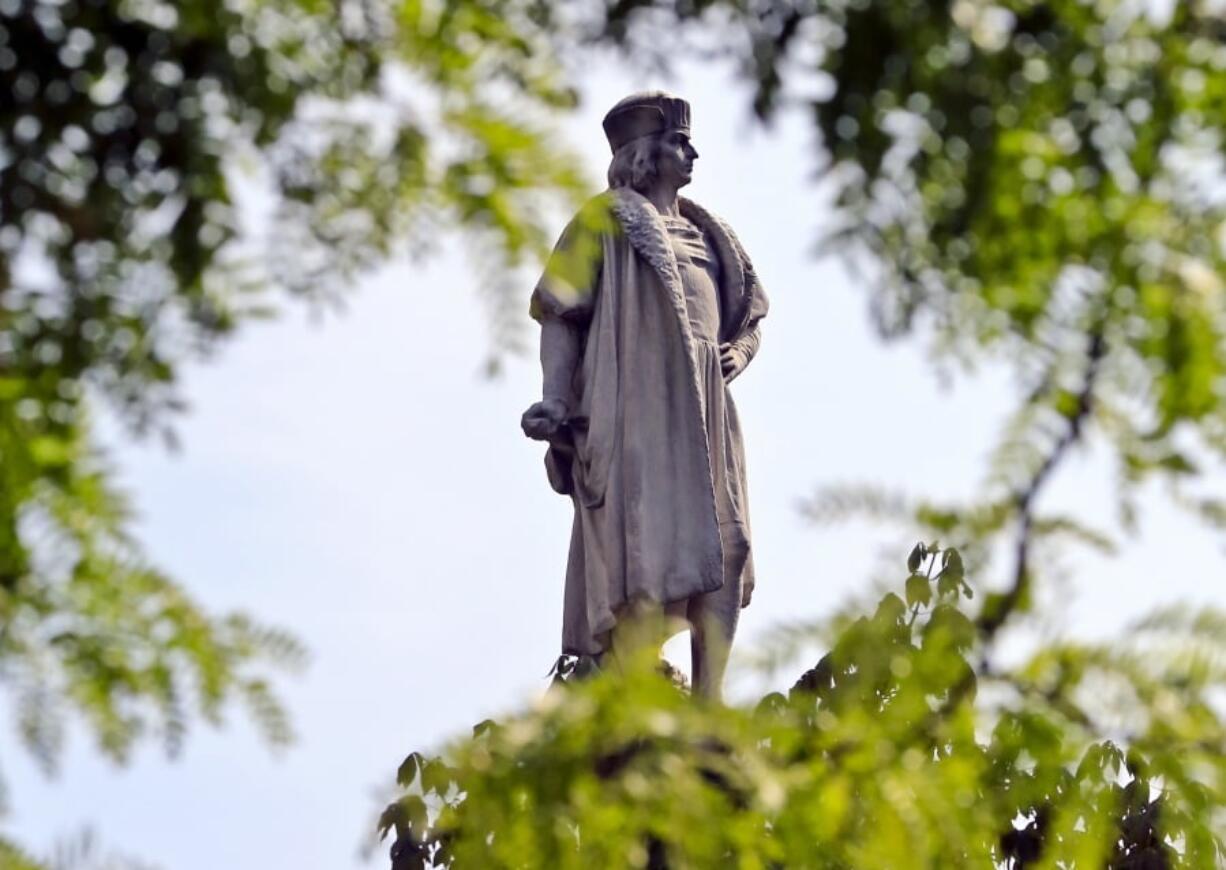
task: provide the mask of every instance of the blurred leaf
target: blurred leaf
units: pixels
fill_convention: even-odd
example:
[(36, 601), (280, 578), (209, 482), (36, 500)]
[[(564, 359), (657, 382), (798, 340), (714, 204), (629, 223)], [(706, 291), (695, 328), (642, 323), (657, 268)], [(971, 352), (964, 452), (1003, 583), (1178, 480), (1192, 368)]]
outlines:
[[(908, 606), (927, 606), (931, 599), (931, 587), (929, 579), (923, 575), (913, 574), (907, 579), (905, 592)], [(907, 565), (910, 569), (910, 559)]]

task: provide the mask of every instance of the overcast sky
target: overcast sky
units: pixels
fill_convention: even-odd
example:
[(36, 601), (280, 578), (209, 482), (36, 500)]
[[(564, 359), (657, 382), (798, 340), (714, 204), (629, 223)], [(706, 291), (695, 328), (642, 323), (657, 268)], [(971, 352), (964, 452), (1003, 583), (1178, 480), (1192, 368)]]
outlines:
[[(296, 631), (312, 652), (307, 672), (281, 681), (300, 739), (288, 752), (271, 754), (236, 710), (223, 730), (196, 729), (176, 760), (147, 745), (125, 769), (100, 760), (84, 731), (74, 731), (60, 776), (50, 781), (10, 749), (3, 764), (13, 810), (6, 822), (22, 841), (40, 848), (92, 825), (112, 847), (172, 870), (356, 867), (358, 846), (402, 757), (413, 749), (430, 749), (488, 716), (522, 707), (540, 694), (559, 645), (562, 585), (571, 508), (546, 485), (540, 445), (522, 438), (518, 416), (540, 393), (535, 359), (513, 359), (499, 380), (480, 376), (489, 345), (484, 309), (461, 252), (447, 250), (423, 268), (398, 263), (354, 287), (348, 312), (319, 320), (294, 307), (276, 323), (249, 328), (211, 363), (190, 367), (184, 385), (192, 409), (179, 427), (184, 449), (173, 456), (155, 445), (118, 446), (122, 477), (141, 512), (140, 533), (152, 558), (213, 609), (239, 608)], [(746, 649), (773, 623), (826, 613), (866, 584), (885, 553), (900, 565), (913, 541), (891, 530), (858, 525), (815, 530), (799, 516), (796, 503), (818, 485), (865, 481), (936, 499), (967, 497), (984, 476), (985, 458), (1013, 398), (1007, 375), (990, 372), (943, 389), (917, 342), (884, 346), (869, 329), (865, 293), (836, 261), (812, 257), (817, 230), (830, 219), (813, 182), (814, 141), (807, 117), (789, 117), (768, 132), (750, 125), (744, 90), (711, 68), (664, 83), (605, 66), (588, 74), (583, 110), (565, 128), (601, 180), (609, 153), (598, 122), (608, 107), (631, 90), (662, 85), (690, 99), (699, 158), (689, 195), (729, 220), (747, 247), (773, 301), (759, 357), (733, 388), (745, 429), (759, 586), (737, 642)], [(1081, 557), (1073, 602), (1063, 612), (1070, 629), (1107, 633), (1164, 599), (1220, 600), (1221, 545), (1190, 521), (1159, 507), (1144, 513), (1144, 539), (1115, 560)], [(1084, 452), (1056, 480), (1044, 504), (1067, 504), (1083, 518), (1111, 527), (1109, 469)], [(742, 695), (761, 685), (742, 677), (735, 689)]]

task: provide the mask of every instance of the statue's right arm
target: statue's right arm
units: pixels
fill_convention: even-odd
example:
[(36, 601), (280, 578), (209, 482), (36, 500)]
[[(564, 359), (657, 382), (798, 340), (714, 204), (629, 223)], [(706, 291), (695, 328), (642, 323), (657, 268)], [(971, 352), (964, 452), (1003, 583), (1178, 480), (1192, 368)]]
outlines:
[(523, 416), (521, 426), (528, 437), (539, 440), (550, 440), (566, 422), (570, 411), (573, 378), (580, 354), (580, 336), (576, 328), (562, 318), (548, 317), (542, 321), (540, 356), (543, 376), (543, 398), (528, 409)]
[(540, 355), (543, 377), (543, 397), (546, 401), (557, 400), (568, 406), (571, 400), (573, 376), (579, 359), (580, 337), (576, 328), (562, 318), (547, 318), (542, 324)]
[(574, 409), (569, 406), (575, 401), (573, 382), (579, 364), (587, 328), (592, 316), (599, 286), (603, 249), (603, 234), (586, 213), (581, 211), (565, 229), (533, 294), (529, 309), (530, 316), (541, 324), (540, 356), (543, 378), (542, 400), (534, 404), (524, 415), (522, 424), (525, 434), (538, 440), (552, 440)]

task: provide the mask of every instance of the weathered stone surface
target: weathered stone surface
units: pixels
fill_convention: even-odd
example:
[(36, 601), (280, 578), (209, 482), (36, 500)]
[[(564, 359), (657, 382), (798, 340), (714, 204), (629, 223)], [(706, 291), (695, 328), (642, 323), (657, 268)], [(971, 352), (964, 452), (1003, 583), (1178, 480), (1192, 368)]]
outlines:
[(551, 486), (572, 498), (575, 511), (566, 581), (562, 652), (599, 658), (605, 668), (638, 643), (658, 644), (671, 632), (690, 627), (695, 691), (718, 697), (740, 609), (750, 603), (754, 584), (744, 453), (738, 416), (727, 386), (755, 357), (768, 304), (748, 256), (728, 225), (677, 192), (689, 182), (698, 153), (690, 139), (690, 107), (684, 100), (659, 91), (627, 96), (603, 120), (613, 153), (607, 191), (594, 199), (570, 222), (532, 296), (531, 314), (540, 322), (544, 396), (522, 415), (524, 434), (549, 443), (546, 463)]

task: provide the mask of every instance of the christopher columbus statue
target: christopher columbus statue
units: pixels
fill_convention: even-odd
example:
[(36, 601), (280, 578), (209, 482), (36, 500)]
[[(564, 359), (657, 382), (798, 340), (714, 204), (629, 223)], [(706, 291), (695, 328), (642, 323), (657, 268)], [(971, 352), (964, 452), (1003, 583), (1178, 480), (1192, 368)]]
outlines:
[(613, 153), (608, 173), (609, 190), (589, 202), (566, 228), (532, 297), (530, 313), (540, 323), (544, 398), (526, 410), (521, 424), (527, 436), (549, 442), (546, 464), (552, 487), (573, 499), (574, 518), (566, 580), (562, 652), (606, 662), (627, 644), (629, 626), (652, 621), (663, 629), (657, 640), (690, 627), (694, 691), (718, 699), (740, 609), (750, 604), (754, 583), (742, 433), (728, 386), (755, 356), (768, 303), (743, 247), (726, 223), (677, 192), (689, 182), (697, 153), (691, 141), (689, 103), (660, 91), (631, 95), (613, 107), (602, 122)]

